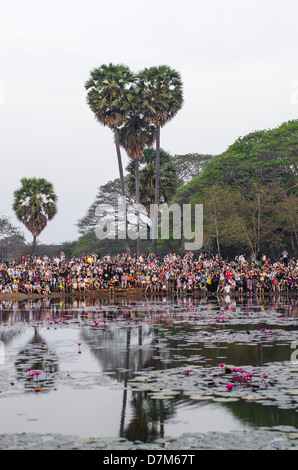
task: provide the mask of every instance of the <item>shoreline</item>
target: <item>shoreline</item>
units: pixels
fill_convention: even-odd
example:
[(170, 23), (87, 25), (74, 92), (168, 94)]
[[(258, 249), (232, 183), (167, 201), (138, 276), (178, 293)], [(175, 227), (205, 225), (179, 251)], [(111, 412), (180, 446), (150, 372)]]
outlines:
[(181, 293), (169, 292), (146, 292), (141, 288), (131, 288), (127, 289), (114, 289), (111, 291), (108, 289), (101, 289), (97, 291), (88, 291), (84, 293), (78, 292), (74, 292), (71, 294), (67, 294), (58, 292), (54, 292), (49, 295), (39, 294), (9, 293), (0, 293), (0, 301), (14, 301), (35, 300), (44, 299), (48, 300), (55, 299), (65, 299), (69, 300), (74, 299), (90, 298), (97, 299), (112, 299), (117, 297), (128, 298), (160, 297), (170, 296), (173, 297), (184, 297), (191, 296), (195, 298), (214, 297), (226, 297), (227, 295), (232, 298), (235, 297), (268, 297), (275, 296), (290, 297), (292, 298), (297, 296), (298, 292), (270, 292), (260, 293), (252, 292), (254, 293), (242, 292), (221, 293), (213, 292), (185, 292)]

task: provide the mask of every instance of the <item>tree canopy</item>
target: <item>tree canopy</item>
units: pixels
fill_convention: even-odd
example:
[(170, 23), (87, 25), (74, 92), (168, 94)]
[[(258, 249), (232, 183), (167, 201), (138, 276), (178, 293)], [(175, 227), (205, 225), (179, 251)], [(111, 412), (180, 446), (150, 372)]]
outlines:
[(15, 191), (14, 196), (13, 209), (17, 217), (33, 235), (32, 254), (35, 248), (37, 238), (47, 225), (48, 221), (53, 219), (57, 212), (57, 197), (54, 191), (52, 183), (49, 182), (43, 178), (23, 178), (21, 181), (21, 187)]
[(298, 119), (284, 123), (275, 129), (254, 132), (238, 139), (222, 154), (210, 160), (202, 172), (180, 187), (174, 199), (180, 204), (186, 203), (203, 204), (204, 210), (204, 232), (205, 246), (214, 251), (242, 249), (259, 257), (262, 251), (266, 251), (275, 258), (285, 245), (294, 256), (297, 251), (298, 214), (297, 209), (298, 131)]
[(289, 121), (274, 129), (254, 132), (239, 138), (222, 154), (210, 160), (202, 172), (188, 183), (180, 188), (176, 199), (180, 201), (192, 201), (201, 196), (204, 188), (208, 188), (214, 184), (233, 190), (239, 189), (242, 193), (252, 181), (265, 185), (271, 183), (278, 185), (293, 194), (297, 192), (298, 152), (298, 120)]

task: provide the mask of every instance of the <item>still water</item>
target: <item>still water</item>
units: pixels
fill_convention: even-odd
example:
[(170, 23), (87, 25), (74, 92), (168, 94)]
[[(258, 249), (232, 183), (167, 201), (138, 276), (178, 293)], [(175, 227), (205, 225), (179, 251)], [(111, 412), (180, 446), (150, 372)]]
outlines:
[[(152, 373), (196, 367), (203, 371), (216, 369), (220, 363), (241, 367), (250, 366), (264, 367), (268, 364), (284, 364), (287, 368), (293, 353), (293, 342), (297, 338), (298, 314), (297, 300), (286, 297), (253, 298), (244, 296), (235, 298), (206, 298), (202, 299), (161, 297), (135, 301), (123, 299), (119, 301), (87, 299), (68, 301), (47, 300), (0, 303), (0, 337), (2, 348), (0, 358), (0, 434), (17, 433), (56, 433), (86, 437), (120, 437), (147, 442), (159, 437), (178, 436), (184, 433), (216, 431), (228, 432), (262, 426), (292, 425), (298, 428), (298, 416), (295, 407), (273, 405), (270, 401), (223, 400), (219, 402), (211, 399), (212, 383), (206, 382), (204, 386), (209, 388), (202, 400), (194, 400), (185, 388), (187, 377), (180, 390), (171, 396), (159, 399), (150, 393), (160, 386), (152, 381), (151, 389), (133, 388), (133, 379), (145, 372), (144, 386)], [(193, 386), (202, 387), (199, 379)]]

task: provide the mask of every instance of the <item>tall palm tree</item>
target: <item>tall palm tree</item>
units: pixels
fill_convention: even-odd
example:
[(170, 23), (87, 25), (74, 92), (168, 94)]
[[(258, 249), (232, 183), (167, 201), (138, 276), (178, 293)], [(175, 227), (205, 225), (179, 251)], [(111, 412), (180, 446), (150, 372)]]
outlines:
[(37, 238), (47, 225), (47, 222), (53, 219), (57, 212), (57, 197), (54, 191), (52, 183), (49, 182), (43, 178), (39, 179), (35, 178), (23, 178), (21, 181), (22, 186), (14, 192), (13, 210), (15, 211), (17, 217), (33, 235), (32, 254), (34, 253)]
[[(140, 190), (139, 167), (139, 162), (143, 155), (144, 148), (153, 145), (155, 138), (155, 127), (146, 121), (142, 115), (137, 110), (133, 110), (127, 119), (123, 127), (119, 131), (119, 138), (120, 144), (126, 151), (130, 159), (134, 162), (135, 172), (136, 203), (140, 205)], [(137, 256), (139, 256), (141, 252), (139, 231), (140, 229), (140, 216), (138, 211), (137, 222), (137, 228), (138, 232), (137, 241)]]
[[(162, 65), (146, 68), (139, 73), (136, 88), (142, 107), (141, 111), (144, 113), (145, 118), (156, 126), (156, 172), (155, 195), (155, 204), (158, 205), (159, 195), (160, 161), (160, 129), (174, 117), (181, 108), (183, 104), (183, 88), (180, 73), (166, 65)], [(157, 239), (157, 213), (155, 213), (154, 220), (153, 252), (156, 253)]]
[[(110, 63), (108, 66), (104, 64), (97, 68), (95, 68), (91, 71), (89, 80), (85, 84), (85, 89), (88, 90), (87, 97), (87, 103), (94, 114), (97, 121), (111, 129), (113, 133), (116, 148), (119, 172), (121, 184), (122, 196), (126, 199), (126, 193), (122, 161), (119, 140), (118, 130), (124, 123), (130, 111), (134, 95), (133, 90), (133, 86), (135, 82), (135, 77), (128, 67), (122, 64), (115, 65)], [(127, 229), (126, 210), (125, 212), (125, 222), (126, 244), (127, 253), (130, 251), (127, 233)]]
[[(144, 149), (143, 156), (140, 162), (139, 172), (140, 184), (140, 203), (146, 207), (148, 217), (150, 214), (150, 207), (155, 201), (156, 158), (156, 151), (154, 147)], [(173, 157), (168, 153), (162, 149), (160, 149), (160, 179), (159, 204), (163, 203), (167, 204), (171, 202), (178, 188), (178, 171)], [(127, 187), (130, 195), (135, 194), (135, 189), (136, 185), (135, 178), (135, 165), (134, 161), (130, 161), (126, 167), (127, 173)]]

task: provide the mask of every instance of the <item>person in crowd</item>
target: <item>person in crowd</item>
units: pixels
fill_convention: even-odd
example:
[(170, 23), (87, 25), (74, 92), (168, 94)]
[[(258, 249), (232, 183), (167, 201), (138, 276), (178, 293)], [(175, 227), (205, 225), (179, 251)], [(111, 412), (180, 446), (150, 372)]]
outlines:
[(138, 256), (124, 254), (113, 257), (110, 255), (98, 256), (93, 253), (82, 257), (73, 257), (67, 261), (63, 252), (51, 259), (46, 255), (39, 257), (22, 256), (19, 261), (14, 260), (11, 264), (0, 263), (0, 293), (21, 293), (47, 295), (54, 293), (71, 295), (75, 292), (85, 293), (97, 291), (101, 289), (117, 290), (138, 289), (146, 293), (159, 293), (175, 295), (185, 293), (189, 294), (198, 293), (240, 294), (267, 293), (291, 293), (297, 291), (298, 275), (298, 263), (295, 257), (288, 259), (288, 253), (284, 251), (280, 259), (273, 260), (266, 256), (262, 256), (262, 261), (259, 265), (252, 257), (247, 261), (245, 253), (238, 255), (231, 261), (227, 261), (218, 256), (207, 253), (201, 253), (196, 256), (191, 252), (181, 255), (174, 253), (169, 253), (162, 258), (151, 254)]

